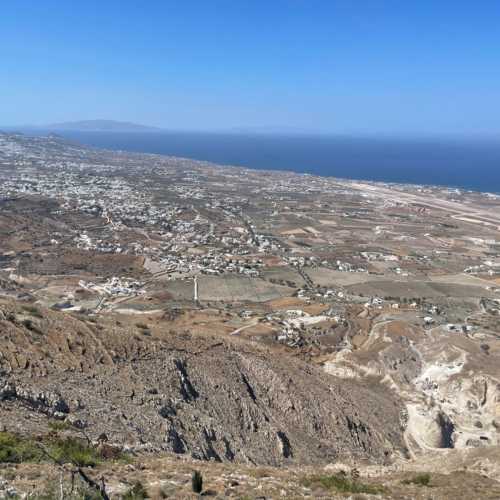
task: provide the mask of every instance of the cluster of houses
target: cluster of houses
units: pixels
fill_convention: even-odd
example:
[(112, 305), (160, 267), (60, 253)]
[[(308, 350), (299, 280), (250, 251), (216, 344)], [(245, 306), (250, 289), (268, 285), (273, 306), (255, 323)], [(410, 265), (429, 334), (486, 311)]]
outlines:
[(464, 273), (471, 274), (485, 274), (491, 276), (500, 275), (500, 262), (495, 262), (491, 261), (486, 261), (482, 264), (479, 264), (474, 266), (470, 266), (464, 269)]
[(91, 282), (86, 282), (80, 279), (79, 284), (80, 288), (90, 291), (96, 292), (101, 295), (116, 297), (123, 296), (136, 296), (143, 295), (147, 292), (143, 289), (144, 283), (135, 280), (131, 280), (126, 278), (112, 277), (105, 282), (100, 284), (98, 284)]
[[(78, 231), (72, 238), (77, 248), (105, 253), (139, 254), (155, 260), (166, 272), (179, 273), (201, 272), (207, 274), (238, 273), (257, 277), (262, 263), (255, 260), (227, 258), (227, 254), (239, 256), (257, 252), (264, 253), (276, 250), (276, 244), (266, 236), (258, 234), (250, 219), (242, 220), (241, 209), (234, 205), (234, 200), (249, 201), (238, 195), (219, 200), (199, 183), (196, 172), (187, 172), (185, 180), (191, 182), (190, 186), (172, 183), (167, 189), (178, 198), (205, 200), (208, 208), (221, 211), (240, 224), (232, 228), (218, 228), (191, 207), (177, 204), (154, 196), (155, 187), (151, 187), (150, 197), (146, 189), (139, 189), (141, 180), (123, 175), (111, 175), (121, 172), (121, 166), (89, 163), (84, 161), (54, 160), (41, 149), (19, 165), (14, 159), (9, 161), (16, 163), (16, 173), (0, 185), (0, 195), (17, 194), (39, 195), (58, 200), (63, 211), (85, 213), (102, 220), (96, 226)], [(112, 232), (130, 229), (138, 233), (135, 240), (127, 234), (127, 238), (115, 238), (106, 229)], [(55, 246), (61, 243), (60, 233), (52, 235), (51, 241)], [(22, 146), (18, 144), (12, 154), (25, 154)], [(199, 252), (189, 253), (194, 249), (200, 248)]]

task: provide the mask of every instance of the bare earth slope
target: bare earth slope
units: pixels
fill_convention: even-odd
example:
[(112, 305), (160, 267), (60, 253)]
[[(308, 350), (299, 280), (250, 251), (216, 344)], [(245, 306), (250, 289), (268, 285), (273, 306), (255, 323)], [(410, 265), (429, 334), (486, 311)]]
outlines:
[(336, 379), (307, 364), (288, 357), (276, 356), (262, 348), (209, 336), (175, 335), (164, 334), (161, 327), (154, 336), (138, 335), (134, 330), (110, 320), (100, 323), (84, 321), (65, 313), (43, 310), (34, 317), (10, 301), (1, 304), (0, 323), (3, 338), (0, 362), (2, 370), (0, 396), (4, 401), (0, 408), (1, 421), (9, 430), (40, 431), (47, 426), (47, 416), (71, 421), (85, 428), (93, 439), (105, 431), (111, 441), (174, 451), (198, 458), (276, 465), (288, 461), (304, 463), (331, 461), (338, 458), (370, 459), (380, 462), (396, 451), (402, 451), (402, 433), (399, 419), (400, 405), (391, 395), (380, 388), (369, 390), (366, 385)]

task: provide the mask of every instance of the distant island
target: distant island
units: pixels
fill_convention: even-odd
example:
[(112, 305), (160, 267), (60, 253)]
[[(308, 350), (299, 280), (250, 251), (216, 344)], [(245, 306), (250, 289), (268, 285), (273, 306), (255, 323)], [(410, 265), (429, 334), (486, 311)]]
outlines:
[(98, 119), (99, 120), (87, 120), (49, 124), (40, 128), (52, 130), (62, 130), (85, 131), (119, 132), (150, 132), (161, 131), (161, 128), (131, 123), (133, 122), (123, 122), (119, 121)]

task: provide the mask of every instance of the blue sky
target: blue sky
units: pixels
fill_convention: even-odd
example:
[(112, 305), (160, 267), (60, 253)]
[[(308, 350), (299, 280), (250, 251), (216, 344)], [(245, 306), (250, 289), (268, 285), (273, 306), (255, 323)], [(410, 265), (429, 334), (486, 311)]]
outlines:
[(131, 121), (175, 129), (218, 130), (243, 127), (272, 128), (354, 134), (500, 134), (500, 1), (394, 0), (201, 0), (197, 1), (67, 0), (2, 1), (0, 16), (0, 125), (40, 124), (70, 120), (102, 118)]

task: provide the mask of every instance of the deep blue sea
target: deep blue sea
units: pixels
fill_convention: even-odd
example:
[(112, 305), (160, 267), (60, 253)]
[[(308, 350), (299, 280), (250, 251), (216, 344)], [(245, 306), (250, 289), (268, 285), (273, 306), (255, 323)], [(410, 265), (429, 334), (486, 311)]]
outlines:
[(63, 136), (85, 144), (101, 148), (171, 155), (211, 161), (220, 164), (236, 165), (259, 169), (276, 169), (355, 179), (422, 184), (445, 185), (467, 189), (500, 193), (500, 140), (418, 139), (420, 140), (352, 138), (336, 136), (317, 136), (175, 132), (134, 133), (82, 132), (56, 132)]

